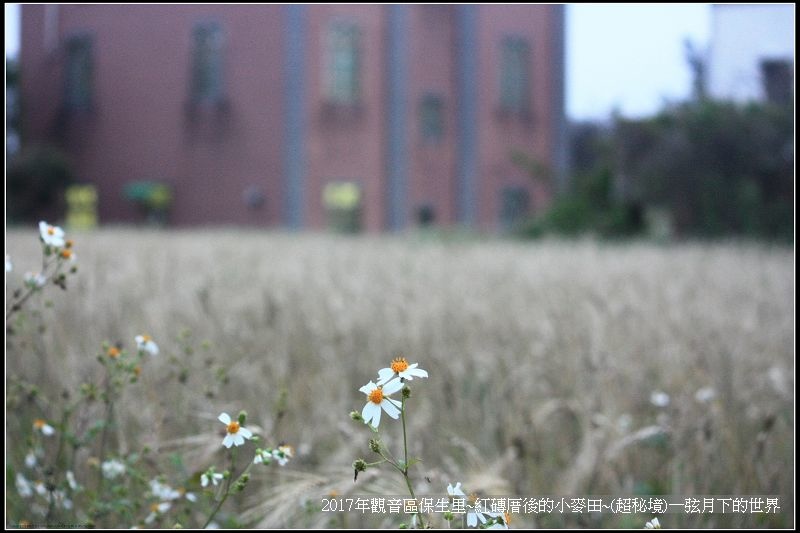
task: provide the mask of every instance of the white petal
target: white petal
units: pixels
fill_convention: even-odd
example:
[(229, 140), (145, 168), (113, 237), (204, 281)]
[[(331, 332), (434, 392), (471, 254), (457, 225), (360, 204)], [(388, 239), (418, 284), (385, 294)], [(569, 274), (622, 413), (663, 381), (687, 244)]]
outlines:
[(377, 386), (374, 382), (370, 381), (369, 383), (363, 386), (359, 389), (359, 391), (367, 395), (368, 395), (374, 390), (378, 387)]
[(477, 524), (477, 514), (473, 512), (471, 512), (467, 514), (467, 526), (470, 527), (475, 527)]
[(237, 446), (241, 446), (245, 443), (245, 439), (238, 433), (232, 435), (234, 444)]
[(384, 395), (390, 395), (402, 389), (403, 383), (399, 380), (394, 381), (384, 385), (382, 390)]
[(377, 383), (378, 385), (382, 385), (387, 382), (395, 376), (394, 371), (390, 368), (383, 368), (378, 371), (379, 379)]
[(413, 368), (415, 369), (409, 369), (402, 373), (401, 372), (401, 376), (405, 378), (410, 380), (414, 377), (428, 378), (428, 372), (422, 369)]
[(239, 432), (244, 438), (248, 439), (252, 438), (252, 432), (248, 429), (244, 427), (240, 427)]
[(231, 423), (231, 419), (229, 415), (227, 413), (223, 413), (219, 415), (218, 420), (227, 425)]
[(223, 440), (223, 444), (226, 448), (230, 448), (234, 443), (234, 440), (232, 435), (231, 434), (227, 434)]
[(370, 401), (371, 402), (367, 402), (367, 403), (362, 411), (362, 418), (368, 423), (375, 417), (376, 411), (379, 417), (380, 411), (380, 406)]
[(263, 462), (263, 458), (261, 454), (259, 453), (260, 454), (256, 454), (256, 455), (253, 462), (255, 464), (262, 464)]
[[(382, 411), (379, 405), (373, 403), (373, 406), (374, 404), (376, 408), (374, 411), (372, 420), (372, 424), (376, 429), (379, 425)], [(383, 403), (382, 401), (381, 406)]]
[(387, 397), (383, 399), (389, 402), (399, 409), (400, 409), (402, 405), (400, 401), (390, 398)]
[(206, 474), (202, 474), (201, 477), (201, 487), (205, 487), (209, 484), (209, 480), (207, 475)]
[(387, 413), (392, 418), (396, 419), (400, 416), (401, 412), (392, 402), (389, 398), (384, 398), (380, 405)]

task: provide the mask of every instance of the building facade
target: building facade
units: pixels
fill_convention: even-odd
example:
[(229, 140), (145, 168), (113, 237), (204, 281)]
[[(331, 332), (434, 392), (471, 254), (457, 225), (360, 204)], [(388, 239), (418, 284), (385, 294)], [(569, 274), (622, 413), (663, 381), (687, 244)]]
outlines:
[(714, 4), (712, 8), (712, 26), (708, 65), (708, 87), (710, 95), (716, 98), (739, 102), (756, 101), (772, 101), (778, 103), (787, 103), (793, 100), (795, 30), (795, 6), (791, 4), (774, 5), (764, 4), (743, 4), (721, 5)]
[[(371, 231), (400, 230), (422, 222), (467, 226), (490, 231), (504, 228), (545, 204), (561, 184), (565, 158), (564, 91), (564, 7), (555, 5), (27, 5), (22, 5), (21, 86), (24, 143), (47, 141), (61, 144), (73, 160), (79, 180), (97, 186), (101, 222), (133, 221), (141, 216), (123, 193), (133, 181), (155, 181), (167, 184), (174, 191), (169, 220), (178, 225), (219, 223), (320, 229), (330, 224), (331, 203), (343, 198), (357, 201), (360, 227)], [(516, 151), (538, 161), (551, 179), (537, 182), (513, 160)]]

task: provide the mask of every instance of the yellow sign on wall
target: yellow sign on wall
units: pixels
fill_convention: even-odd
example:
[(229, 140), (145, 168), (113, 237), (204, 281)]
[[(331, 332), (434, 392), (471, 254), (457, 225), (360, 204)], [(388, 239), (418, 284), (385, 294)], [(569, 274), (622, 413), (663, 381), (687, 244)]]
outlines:
[(67, 206), (66, 221), (66, 225), (69, 229), (78, 230), (86, 230), (96, 228), (98, 219), (97, 212), (97, 193), (96, 188), (92, 185), (72, 185), (66, 188), (66, 200)]

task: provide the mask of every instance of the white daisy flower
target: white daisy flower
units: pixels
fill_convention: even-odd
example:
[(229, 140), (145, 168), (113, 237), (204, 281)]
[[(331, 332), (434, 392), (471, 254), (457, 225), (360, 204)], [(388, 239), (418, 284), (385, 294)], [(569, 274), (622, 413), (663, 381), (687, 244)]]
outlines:
[(23, 277), (24, 284), (30, 288), (41, 288), (45, 286), (47, 282), (47, 278), (43, 274), (39, 273), (30, 272), (26, 272)]
[(162, 502), (160, 503), (153, 503), (150, 508), (150, 513), (145, 519), (145, 523), (149, 524), (156, 520), (159, 516), (167, 512), (171, 507), (171, 503), (167, 502)]
[(66, 474), (66, 478), (68, 483), (71, 490), (76, 491), (80, 488), (80, 486), (77, 482), (73, 472), (71, 471), (67, 471)]
[(66, 510), (70, 510), (73, 508), (73, 504), (72, 500), (67, 497), (66, 493), (62, 490), (56, 490), (53, 494), (54, 499), (56, 504)]
[(11, 272), (13, 269), (13, 265), (11, 261), (10, 255), (6, 255), (5, 262), (5, 266), (6, 272)]
[(272, 457), (278, 462), (280, 466), (285, 466), (294, 455), (294, 450), (292, 446), (288, 445), (279, 445), (278, 448), (272, 451)]
[(43, 481), (37, 481), (35, 482), (34, 483), (34, 489), (37, 494), (44, 497), (48, 494), (48, 491)]
[(159, 347), (152, 339), (149, 335), (144, 334), (140, 335), (136, 335), (135, 339), (139, 352), (148, 352), (151, 356), (155, 356), (159, 354)]
[(462, 491), (461, 486), (461, 482), (458, 482), (455, 486), (455, 488), (452, 484), (448, 484), (447, 490), (449, 497), (466, 497), (466, 494)]
[(36, 419), (33, 423), (34, 430), (40, 431), (44, 436), (51, 436), (55, 433), (55, 429), (51, 426), (43, 419)]
[(160, 482), (156, 479), (153, 479), (149, 482), (152, 495), (157, 499), (164, 501), (171, 501), (180, 498), (182, 494), (180, 491), (174, 489), (168, 485)]
[(32, 450), (30, 451), (29, 451), (25, 458), (25, 465), (29, 468), (33, 468), (35, 467), (37, 463), (37, 459), (35, 454)]
[(654, 406), (663, 408), (668, 406), (670, 402), (670, 396), (666, 393), (662, 391), (658, 390), (651, 393), (650, 397), (650, 401)]
[(19, 471), (16, 475), (16, 488), (18, 492), (21, 497), (26, 498), (30, 497), (33, 493), (33, 489), (31, 484)]
[(661, 527), (659, 521), (657, 517), (654, 517), (652, 520), (647, 522), (644, 527), (646, 529), (661, 529)]
[(368, 401), (362, 411), (362, 417), (368, 425), (371, 420), (373, 426), (377, 428), (380, 422), (382, 408), (392, 418), (397, 419), (400, 415), (401, 402), (387, 397), (403, 387), (403, 382), (399, 380), (382, 386), (379, 386), (371, 381), (366, 385), (360, 388), (359, 391), (367, 395)]
[(220, 473), (216, 473), (213, 466), (206, 471), (206, 472), (201, 475), (201, 486), (204, 487), (208, 486), (211, 482), (214, 486), (218, 485), (221, 480), (224, 479), (224, 475)]
[(254, 458), (253, 464), (264, 464), (266, 465), (270, 464), (273, 458), (272, 453), (273, 452), (270, 448), (264, 449), (259, 448), (256, 450), (256, 454)]
[(43, 221), (40, 221), (39, 225), (41, 240), (47, 245), (59, 248), (63, 247), (65, 245), (64, 232), (60, 227), (50, 225)]
[(59, 252), (59, 257), (65, 260), (70, 262), (74, 262), (77, 260), (77, 256), (72, 250), (68, 248), (65, 248)]
[(252, 432), (246, 428), (240, 425), (238, 421), (233, 421), (227, 413), (222, 413), (217, 419), (227, 426), (227, 434), (223, 440), (223, 444), (227, 449), (234, 445), (239, 446), (244, 444), (245, 439), (250, 439), (252, 436)]
[(404, 357), (394, 358), (391, 363), (390, 367), (384, 368), (378, 371), (379, 379), (376, 385), (383, 385), (395, 377), (399, 376), (403, 380), (411, 380), (415, 377), (428, 378), (428, 373), (424, 369), (417, 368), (419, 363), (409, 364)]
[(695, 396), (695, 400), (700, 403), (706, 403), (712, 400), (716, 395), (715, 391), (713, 387), (708, 386), (700, 389), (696, 391)]
[(103, 475), (106, 479), (114, 479), (122, 475), (126, 472), (126, 467), (124, 463), (116, 459), (111, 459), (113, 460), (106, 461), (102, 463), (101, 468)]

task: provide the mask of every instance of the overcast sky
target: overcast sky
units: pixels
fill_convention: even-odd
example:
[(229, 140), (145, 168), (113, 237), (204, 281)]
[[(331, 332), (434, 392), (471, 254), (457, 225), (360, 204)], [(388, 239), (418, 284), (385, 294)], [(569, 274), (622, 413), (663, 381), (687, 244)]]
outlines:
[[(691, 81), (684, 55), (683, 40), (689, 38), (702, 47), (707, 46), (710, 28), (710, 4), (648, 4), (642, 5), (616, 4), (568, 5), (566, 13), (567, 83), (567, 114), (577, 120), (607, 118), (614, 109), (629, 117), (649, 115), (657, 111), (665, 102), (685, 98), (689, 93)], [(5, 4), (6, 56), (16, 56), (19, 46), (19, 5)]]

